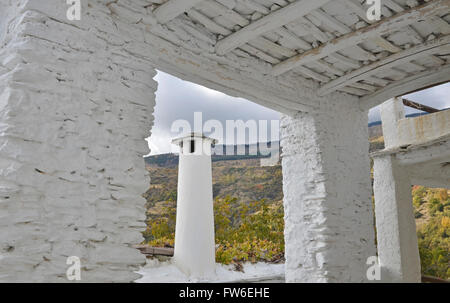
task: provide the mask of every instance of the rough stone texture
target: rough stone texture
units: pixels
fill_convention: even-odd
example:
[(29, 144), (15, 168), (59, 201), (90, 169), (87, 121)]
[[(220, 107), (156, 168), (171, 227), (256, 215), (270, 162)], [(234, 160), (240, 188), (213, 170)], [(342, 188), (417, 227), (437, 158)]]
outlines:
[(405, 169), (396, 162), (395, 155), (386, 155), (374, 158), (374, 188), (377, 234), (377, 238), (379, 262), (381, 266), (381, 276), (382, 282), (421, 282), (421, 274), (420, 259), (416, 234), (416, 228), (413, 210), (411, 191), (411, 182)]
[(99, 1), (90, 1), (83, 14), (83, 21), (69, 23), (65, 17), (67, 6), (64, 1), (18, 1), (0, 0), (0, 257), (0, 282), (66, 281), (67, 256), (81, 257), (82, 282), (125, 282), (134, 280), (140, 276), (134, 272), (145, 260), (138, 250), (130, 247), (142, 240), (141, 232), (145, 227), (145, 200), (140, 196), (148, 187), (148, 180), (142, 156), (148, 153), (146, 139), (153, 122), (152, 114), (157, 83), (152, 79), (156, 72), (148, 60), (123, 52), (123, 39), (132, 36), (114, 26), (108, 9)]
[(292, 117), (286, 116), (282, 118), (281, 134), (284, 202), (285, 208), (286, 270), (286, 282), (366, 282), (367, 258), (376, 255), (373, 224), (373, 217), (368, 149), (367, 112), (361, 111), (338, 98), (335, 103), (330, 100), (330, 110), (320, 114), (308, 114), (300, 113)]

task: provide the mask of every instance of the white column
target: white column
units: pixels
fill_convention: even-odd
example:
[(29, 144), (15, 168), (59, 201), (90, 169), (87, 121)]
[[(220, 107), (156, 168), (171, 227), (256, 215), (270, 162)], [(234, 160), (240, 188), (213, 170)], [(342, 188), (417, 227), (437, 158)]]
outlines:
[(178, 182), (177, 209), (175, 243), (174, 259), (177, 266), (187, 275), (196, 278), (207, 278), (211, 276), (215, 273), (215, 248), (213, 202), (212, 185), (211, 146), (215, 141), (198, 134), (192, 134), (172, 141), (175, 144), (180, 145)]
[[(0, 12), (0, 141), (0, 282), (68, 282), (66, 272), (69, 267), (66, 263), (68, 256), (78, 256), (81, 262), (81, 282), (131, 282), (141, 276), (135, 273), (146, 259), (134, 246), (143, 240), (141, 232), (145, 229), (145, 201), (141, 194), (148, 189), (149, 181), (143, 158), (148, 152), (147, 138), (153, 122), (152, 114), (155, 101), (156, 82), (152, 79), (156, 73), (150, 62), (126, 53), (120, 41), (122, 24), (105, 13), (108, 9), (97, 1), (83, 2), (82, 20), (69, 22), (66, 17), (68, 6), (65, 1), (42, 0), (38, 1), (2, 1)], [(126, 26), (126, 39), (131, 36), (132, 27)]]
[(419, 255), (411, 191), (411, 184), (407, 172), (395, 161), (395, 156), (389, 155), (381, 155), (374, 157), (374, 191), (378, 250), (379, 260), (382, 270), (381, 278), (383, 282), (421, 282), (420, 256)]
[(300, 113), (294, 116), (283, 116), (281, 134), (284, 202), (285, 210), (286, 275), (287, 282), (366, 282), (367, 258), (376, 255), (371, 191), (367, 112), (359, 111), (356, 106), (347, 106), (343, 100), (334, 109), (324, 113), (316, 114)]
[(382, 123), (382, 127), (385, 146), (386, 149), (392, 148), (398, 146), (399, 142), (398, 121), (405, 118), (405, 113), (402, 98), (398, 97), (389, 100), (380, 105), (380, 112)]

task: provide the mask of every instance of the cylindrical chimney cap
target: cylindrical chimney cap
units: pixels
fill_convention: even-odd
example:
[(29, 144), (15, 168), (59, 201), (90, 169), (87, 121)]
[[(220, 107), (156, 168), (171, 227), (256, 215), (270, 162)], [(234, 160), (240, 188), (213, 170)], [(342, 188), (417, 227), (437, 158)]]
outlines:
[(180, 146), (181, 145), (183, 141), (190, 140), (192, 140), (196, 138), (205, 141), (210, 141), (211, 145), (217, 144), (218, 140), (204, 136), (203, 134), (199, 133), (192, 132), (192, 133), (186, 135), (172, 140), (172, 144), (178, 145)]

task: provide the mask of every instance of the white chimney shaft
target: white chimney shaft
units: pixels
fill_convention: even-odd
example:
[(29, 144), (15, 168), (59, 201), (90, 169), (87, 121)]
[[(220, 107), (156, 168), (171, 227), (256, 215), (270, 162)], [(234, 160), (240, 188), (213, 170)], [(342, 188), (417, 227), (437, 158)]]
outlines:
[(173, 144), (180, 145), (178, 183), (177, 208), (175, 242), (174, 260), (176, 265), (188, 276), (199, 278), (206, 278), (215, 273), (215, 244), (214, 227), (212, 181), (211, 146), (216, 141), (198, 134), (193, 133), (188, 136), (173, 140)]

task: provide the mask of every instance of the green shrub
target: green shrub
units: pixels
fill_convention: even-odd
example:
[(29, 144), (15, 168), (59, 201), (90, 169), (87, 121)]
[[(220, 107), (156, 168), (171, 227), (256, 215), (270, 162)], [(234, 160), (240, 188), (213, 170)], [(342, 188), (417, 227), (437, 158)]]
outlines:
[[(269, 205), (264, 200), (252, 202), (251, 204), (238, 203), (237, 198), (228, 197), (222, 198), (216, 198), (214, 203), (215, 235), (217, 248), (216, 251), (216, 261), (220, 263), (227, 264), (245, 261), (253, 262), (264, 261), (274, 261), (283, 259), (284, 255), (284, 238), (283, 234), (284, 226), (284, 211), (281, 203)], [(152, 246), (174, 246), (175, 223), (176, 211), (174, 207), (165, 207), (161, 216), (148, 222), (148, 227), (144, 235), (146, 239), (146, 243)]]
[(421, 197), (418, 195), (414, 195), (413, 198), (413, 205), (417, 208), (419, 208), (424, 202), (422, 198), (423, 197)]
[(434, 217), (426, 224), (421, 227), (418, 231), (418, 240), (422, 271), (423, 274), (437, 277), (445, 279), (450, 279), (450, 216), (439, 215)]

